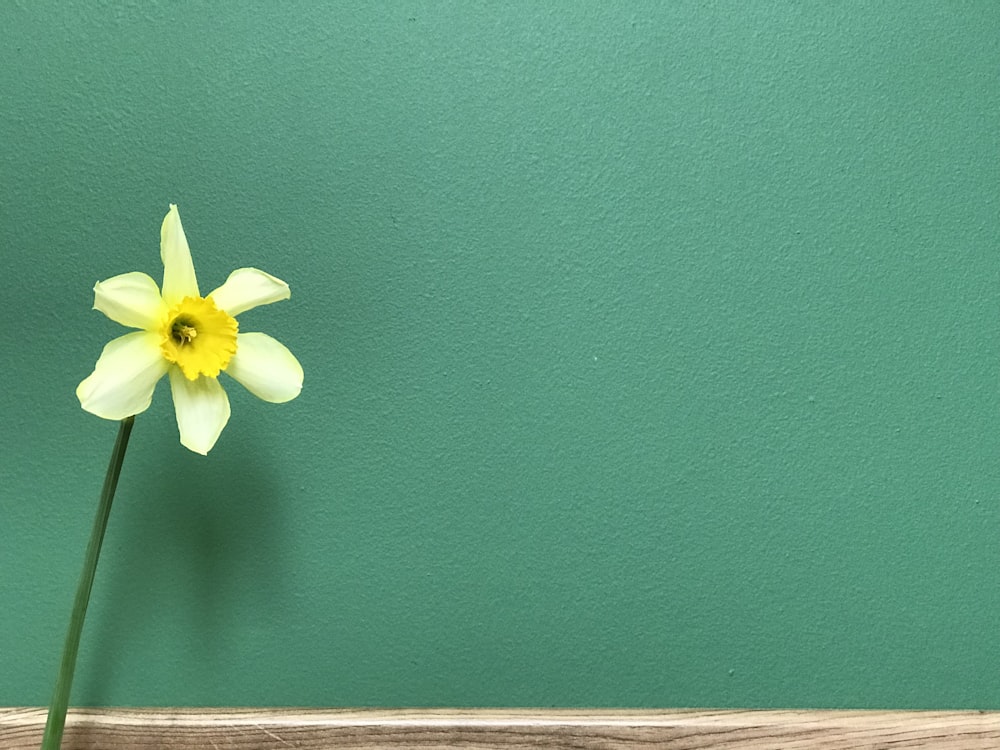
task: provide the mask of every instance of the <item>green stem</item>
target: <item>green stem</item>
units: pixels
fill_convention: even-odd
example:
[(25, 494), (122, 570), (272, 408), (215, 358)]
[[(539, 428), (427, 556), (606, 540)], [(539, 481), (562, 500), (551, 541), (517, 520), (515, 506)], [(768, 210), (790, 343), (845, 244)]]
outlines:
[(131, 415), (122, 420), (102, 490), (97, 513), (86, 552), (83, 569), (80, 576), (65, 642), (61, 663), (42, 741), (42, 750), (59, 750), (66, 718), (68, 703), (82, 630), (92, 588), (100, 551), (134, 419)]

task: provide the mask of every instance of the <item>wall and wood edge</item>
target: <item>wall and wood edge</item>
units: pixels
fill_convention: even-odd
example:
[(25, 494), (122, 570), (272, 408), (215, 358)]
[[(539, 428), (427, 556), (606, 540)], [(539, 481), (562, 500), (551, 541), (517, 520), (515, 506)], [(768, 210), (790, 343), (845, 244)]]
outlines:
[[(691, 750), (723, 746), (732, 750), (758, 750), (777, 747), (814, 748), (910, 748), (930, 746), (944, 749), (996, 747), (1000, 739), (1000, 713), (975, 711), (739, 710), (399, 709), (162, 709), (77, 709), (69, 712), (63, 750), (101, 748), (105, 750), (219, 748), (246, 750), (285, 747), (303, 748), (499, 748), (560, 748), (618, 750), (655, 747)], [(46, 709), (36, 708), (0, 708), (0, 750), (28, 750), (39, 745), (46, 718)]]
[[(132, 271), (162, 279), (158, 230), (170, 203), (177, 203), (204, 292), (222, 283), (233, 269), (252, 265), (288, 282), (292, 298), (239, 315), (240, 331), (263, 331), (291, 349), (306, 371), (302, 395), (286, 405), (264, 404), (223, 372), (233, 417), (208, 458), (181, 447), (167, 381), (135, 425), (93, 592), (71, 700), (90, 706), (539, 706), (1000, 709), (1000, 360), (999, 3), (994, 0), (888, 2), (488, 2), (106, 3), (35, 0), (0, 4), (9, 43), (0, 46), (0, 240), (5, 319), (0, 329), (0, 706), (42, 706), (49, 698), (79, 566), (117, 425), (83, 412), (74, 394), (107, 343), (127, 330), (92, 308), (94, 282)], [(131, 715), (110, 711), (71, 718), (78, 747), (134, 744), (187, 726), (197, 747), (283, 745), (250, 726), (193, 722), (185, 711)], [(6, 713), (1, 732), (31, 746), (39, 715)], [(691, 714), (668, 714), (643, 731), (698, 737)], [(740, 712), (720, 720), (729, 738), (774, 720)], [(365, 737), (318, 722), (301, 731)], [(911, 722), (884, 718), (887, 737)]]

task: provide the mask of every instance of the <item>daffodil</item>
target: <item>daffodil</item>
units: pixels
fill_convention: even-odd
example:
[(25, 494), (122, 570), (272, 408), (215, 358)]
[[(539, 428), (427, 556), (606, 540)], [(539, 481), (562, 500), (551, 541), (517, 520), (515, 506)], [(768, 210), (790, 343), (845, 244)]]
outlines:
[(76, 393), (84, 410), (106, 419), (119, 421), (148, 409), (156, 383), (165, 375), (169, 378), (181, 443), (191, 450), (205, 455), (213, 447), (231, 415), (229, 401), (219, 377), (223, 371), (265, 402), (282, 403), (297, 397), (301, 389), (304, 374), (298, 361), (284, 345), (262, 332), (241, 333), (235, 316), (251, 308), (290, 298), (288, 284), (256, 268), (239, 268), (220, 286), (203, 298), (200, 293), (190, 251), (176, 206), (172, 204), (161, 226), (161, 258), (164, 268), (162, 290), (149, 275), (138, 272), (125, 273), (96, 284), (94, 307), (116, 322), (139, 330), (111, 340), (104, 348), (92, 374), (79, 384)]

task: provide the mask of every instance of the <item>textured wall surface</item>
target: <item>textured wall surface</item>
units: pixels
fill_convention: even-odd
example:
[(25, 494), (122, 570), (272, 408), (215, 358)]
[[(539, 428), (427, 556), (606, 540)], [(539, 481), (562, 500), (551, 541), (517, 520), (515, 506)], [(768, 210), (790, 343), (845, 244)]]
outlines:
[(73, 702), (126, 705), (396, 705), (1000, 707), (1000, 394), (998, 160), (1000, 109), (1000, 5), (990, 2), (368, 3), (64, 2), (0, 6), (0, 287), (5, 308), (0, 333), (0, 706), (47, 702), (80, 563), (116, 426), (81, 411), (73, 390), (119, 327), (91, 309), (93, 282), (133, 269), (159, 277), (158, 229), (169, 202), (178, 203), (202, 282), (210, 290), (235, 266), (256, 265), (291, 283), (292, 300), (241, 315), (242, 329), (269, 331), (296, 352), (307, 373), (302, 397), (284, 406), (265, 405), (228, 380), (234, 418), (207, 459), (179, 446), (166, 383), (136, 423), (85, 630)]

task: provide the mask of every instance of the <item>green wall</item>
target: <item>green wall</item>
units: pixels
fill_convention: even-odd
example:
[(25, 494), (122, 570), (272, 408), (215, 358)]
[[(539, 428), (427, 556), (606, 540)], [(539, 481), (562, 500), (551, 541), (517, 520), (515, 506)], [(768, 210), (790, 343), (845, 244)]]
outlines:
[(241, 316), (241, 326), (273, 333), (297, 354), (307, 373), (302, 397), (281, 407), (261, 403), (229, 380), (234, 418), (207, 459), (180, 447), (166, 383), (136, 424), (98, 575), (74, 691), (75, 703), (129, 705), (394, 705), (1000, 707), (1000, 356), (998, 154), (1000, 143), (1000, 4), (993, 2), (389, 2), (65, 2), (0, 5), (0, 252), (4, 265), (0, 425), (0, 706), (47, 702), (78, 571), (116, 426), (81, 411), (73, 390), (119, 327), (91, 309), (93, 282), (133, 269), (159, 277), (158, 227), (171, 201), (179, 205), (203, 286), (210, 289), (235, 267), (254, 264), (290, 282), (292, 300)]

